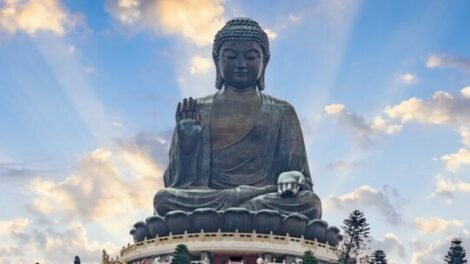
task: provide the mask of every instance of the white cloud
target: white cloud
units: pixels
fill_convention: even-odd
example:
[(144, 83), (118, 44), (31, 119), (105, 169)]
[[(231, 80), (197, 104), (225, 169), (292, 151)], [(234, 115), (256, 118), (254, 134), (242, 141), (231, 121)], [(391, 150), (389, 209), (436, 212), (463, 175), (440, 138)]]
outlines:
[(422, 217), (415, 219), (414, 223), (421, 232), (429, 234), (430, 233), (437, 233), (441, 232), (446, 231), (450, 228), (454, 227), (463, 228), (464, 226), (464, 222), (460, 220), (454, 219), (448, 220), (437, 217), (429, 217), (427, 218)]
[(371, 125), (371, 128), (376, 131), (382, 132), (388, 134), (394, 134), (402, 130), (402, 126), (398, 124), (392, 124), (390, 120), (385, 119), (381, 116), (376, 116), (373, 121)]
[(14, 0), (5, 0), (4, 5), (0, 7), (0, 29), (1, 29), (9, 33), (14, 33), (21, 31), (31, 35), (39, 31), (48, 31), (60, 36), (65, 34), (68, 27), (72, 25), (71, 16), (64, 9), (58, 0), (28, 0), (24, 1)]
[(23, 218), (11, 219), (13, 220), (0, 221), (0, 226), (11, 226), (2, 235), (2, 239), (0, 242), (0, 263), (49, 263), (54, 264), (71, 263), (75, 255), (79, 255), (83, 263), (99, 263), (102, 249), (105, 248), (117, 255), (118, 247), (110, 242), (100, 242), (89, 239), (86, 229), (83, 225), (76, 222), (72, 222), (60, 227), (54, 223), (45, 224), (38, 222), (31, 222), (31, 220)]
[(460, 126), (458, 129), (458, 131), (461, 137), (461, 141), (465, 146), (470, 147), (470, 131), (468, 127), (464, 126)]
[(268, 28), (265, 28), (264, 30), (266, 33), (269, 39), (269, 40), (273, 40), (277, 38), (278, 34), (272, 30)]
[(295, 22), (297, 22), (301, 20), (302, 18), (301, 16), (293, 14), (294, 13), (289, 13), (289, 17), (288, 15), (290, 21)]
[(376, 208), (385, 218), (387, 222), (393, 225), (397, 225), (402, 222), (402, 218), (400, 214), (397, 210), (392, 204), (388, 197), (384, 193), (377, 190), (369, 186), (365, 185), (360, 187), (349, 193), (344, 194), (339, 196), (331, 196), (325, 200), (325, 209), (333, 209), (348, 210), (348, 211), (352, 208), (360, 208), (369, 207)]
[(190, 70), (191, 74), (202, 74), (209, 73), (214, 66), (213, 67), (213, 62), (211, 58), (199, 56), (193, 56), (191, 60), (190, 66)]
[(398, 76), (398, 80), (402, 83), (406, 85), (409, 85), (416, 84), (418, 80), (417, 76), (411, 73), (405, 73)]
[(434, 54), (429, 56), (426, 62), (426, 67), (431, 68), (450, 68), (459, 70), (465, 73), (470, 73), (470, 59), (467, 58), (455, 57), (456, 56), (438, 55)]
[(0, 235), (5, 236), (10, 233), (12, 232), (19, 233), (24, 232), (27, 226), (29, 225), (30, 221), (28, 218), (17, 218), (13, 219), (4, 221), (0, 221)]
[(436, 68), (441, 66), (442, 65), (442, 61), (440, 57), (436, 55), (430, 55), (427, 60), (426, 63), (426, 67), (431, 68)]
[(345, 105), (341, 104), (331, 104), (324, 107), (325, 112), (329, 115), (333, 115), (341, 113), (345, 110)]
[(385, 119), (381, 116), (377, 116), (372, 123), (368, 123), (364, 118), (354, 113), (347, 112), (345, 105), (341, 104), (331, 104), (324, 107), (325, 112), (330, 116), (331, 116), (341, 124), (345, 126), (351, 130), (353, 134), (354, 139), (356, 143), (363, 147), (368, 147), (373, 145), (373, 137), (379, 133), (383, 133), (392, 134), (397, 132), (401, 130), (401, 125), (397, 124), (391, 124), (390, 121)]
[(463, 166), (466, 165), (470, 165), (470, 150), (466, 148), (460, 148), (456, 153), (448, 154), (442, 156), (441, 159), (444, 163), (448, 170), (455, 173), (456, 172)]
[(38, 179), (31, 181), (31, 189), (36, 195), (33, 201), (34, 205), (32, 209), (39, 214), (60, 216), (66, 219), (80, 218), (86, 221), (96, 221), (107, 227), (110, 219), (121, 219), (112, 223), (119, 223), (124, 216), (133, 214), (144, 209), (150, 215), (152, 211), (152, 197), (157, 190), (162, 187), (162, 170), (143, 150), (127, 148), (112, 151), (107, 149), (97, 149), (81, 159), (71, 175), (60, 182)]
[(118, 0), (110, 3), (110, 6), (112, 13), (115, 17), (117, 19), (121, 22), (125, 24), (131, 24), (136, 22), (141, 18), (141, 14), (140, 5), (141, 5), (140, 0)]
[(465, 98), (470, 98), (470, 86), (467, 86), (463, 88), (462, 87), (461, 92), (462, 96), (467, 97)]
[(442, 125), (446, 124), (453, 125), (464, 125), (470, 123), (470, 98), (463, 96), (466, 92), (466, 88), (462, 88), (461, 94), (453, 94), (443, 91), (436, 91), (431, 98), (427, 100), (413, 97), (403, 101), (396, 105), (389, 106), (384, 110), (384, 114), (390, 119), (398, 121), (402, 124), (409, 122), (414, 122), (426, 124)]
[(403, 243), (396, 234), (392, 233), (386, 233), (382, 241), (374, 238), (371, 239), (371, 248), (374, 250), (380, 249), (384, 251), (386, 253), (388, 261), (392, 263), (393, 263), (393, 258), (398, 258), (402, 260), (402, 261), (394, 261), (397, 263), (402, 263), (404, 259), (406, 255), (406, 252), (405, 247)]
[(404, 123), (413, 121), (422, 123), (441, 124), (448, 122), (450, 118), (448, 106), (452, 104), (453, 98), (449, 93), (443, 92), (436, 92), (431, 100), (427, 102), (417, 98), (411, 98), (402, 102), (397, 105), (387, 107), (384, 112), (391, 118), (400, 120), (401, 123)]
[[(442, 91), (436, 91), (430, 99), (424, 100), (414, 97), (403, 101), (397, 105), (389, 106), (384, 110), (385, 115), (391, 120), (397, 122), (399, 126), (411, 122), (436, 125), (448, 125), (458, 127), (458, 131), (462, 139), (462, 143), (468, 147), (470, 143), (470, 134), (466, 125), (470, 123), (470, 98), (465, 95), (467, 92), (467, 87), (462, 89), (460, 94), (452, 94)], [(464, 146), (454, 153), (444, 155), (440, 158), (451, 172), (456, 172), (461, 166), (470, 164), (470, 150)]]
[[(435, 264), (442, 263), (444, 257), (448, 250), (451, 243), (450, 241), (455, 237), (449, 237), (447, 240), (436, 241), (425, 246), (420, 245), (419, 241), (415, 241), (414, 245), (415, 249), (412, 255), (411, 264)], [(459, 232), (456, 237), (461, 237), (463, 240), (463, 246), (465, 247), (470, 244), (470, 239), (468, 231), (464, 230), (463, 232)]]
[(434, 192), (431, 196), (441, 195), (446, 197), (451, 201), (456, 193), (470, 193), (470, 183), (460, 180), (454, 180), (450, 178), (445, 178), (438, 176), (436, 179), (436, 187)]
[(198, 46), (204, 46), (212, 43), (214, 35), (222, 26), (224, 22), (224, 8), (221, 0), (217, 0), (213, 1), (209, 0), (194, 1), (186, 0), (154, 0), (150, 1), (136, 0), (116, 0), (109, 2), (107, 9), (116, 19), (124, 24), (137, 26), (144, 29), (150, 29), (162, 34), (178, 36)]

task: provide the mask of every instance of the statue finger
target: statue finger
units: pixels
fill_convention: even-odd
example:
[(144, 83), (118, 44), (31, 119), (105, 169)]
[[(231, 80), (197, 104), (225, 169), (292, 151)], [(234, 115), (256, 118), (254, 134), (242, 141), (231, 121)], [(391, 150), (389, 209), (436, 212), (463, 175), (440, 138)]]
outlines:
[(187, 112), (188, 108), (188, 99), (186, 98), (184, 98), (183, 103), (182, 111), (185, 112)]
[(279, 185), (277, 186), (278, 188), (278, 192), (280, 196), (282, 193), (282, 188), (281, 184), (277, 184)]
[(193, 100), (193, 104), (192, 111), (195, 112), (196, 112), (197, 108), (196, 110), (197, 106), (197, 102), (194, 98)]
[(194, 119), (194, 114), (193, 109), (194, 101), (192, 97), (189, 97), (188, 106), (188, 118), (193, 119)]
[(292, 191), (293, 190), (292, 186), (293, 188), (292, 184), (293, 185), (292, 183), (288, 183), (286, 188), (288, 191)]
[(193, 104), (193, 98), (191, 97), (189, 97), (188, 102), (188, 106), (187, 110), (188, 112), (192, 112)]
[(285, 193), (287, 190), (287, 184), (283, 184), (282, 188), (282, 192)]
[(297, 184), (294, 184), (293, 187), (292, 191), (295, 196), (299, 191), (300, 189), (300, 186)]
[(177, 122), (181, 120), (181, 110), (182, 106), (181, 102), (178, 102), (176, 111), (175, 116)]
[(197, 112), (197, 103), (195, 99), (193, 99), (193, 104), (191, 110), (191, 111), (193, 114), (193, 118), (197, 120), (198, 113)]

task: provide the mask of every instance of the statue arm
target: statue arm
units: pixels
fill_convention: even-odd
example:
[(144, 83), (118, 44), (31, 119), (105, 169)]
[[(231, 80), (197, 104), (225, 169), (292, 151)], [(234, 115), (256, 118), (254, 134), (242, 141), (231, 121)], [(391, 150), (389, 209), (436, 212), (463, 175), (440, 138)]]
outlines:
[(172, 141), (169, 152), (169, 164), (166, 170), (164, 175), (164, 179), (165, 187), (177, 187), (182, 188), (190, 186), (196, 180), (198, 164), (197, 164), (201, 149), (201, 141), (197, 142), (190, 150), (185, 149), (185, 148), (177, 134), (176, 129), (174, 130)]
[(304, 183), (301, 185), (301, 189), (306, 190), (313, 190), (313, 185), (309, 169), (305, 146), (301, 129), (300, 123), (294, 108), (290, 104), (286, 103), (285, 111), (282, 118), (280, 130), (280, 143), (279, 150), (282, 155), (282, 161), (281, 172), (292, 171), (297, 171), (302, 173), (305, 179)]

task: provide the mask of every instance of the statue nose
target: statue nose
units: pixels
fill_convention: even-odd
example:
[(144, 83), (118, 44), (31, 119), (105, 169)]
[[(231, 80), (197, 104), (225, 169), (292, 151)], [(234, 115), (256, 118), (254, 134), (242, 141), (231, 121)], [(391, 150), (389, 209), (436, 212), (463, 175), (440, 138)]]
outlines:
[(236, 67), (239, 68), (246, 68), (246, 63), (244, 58), (239, 58), (237, 61)]

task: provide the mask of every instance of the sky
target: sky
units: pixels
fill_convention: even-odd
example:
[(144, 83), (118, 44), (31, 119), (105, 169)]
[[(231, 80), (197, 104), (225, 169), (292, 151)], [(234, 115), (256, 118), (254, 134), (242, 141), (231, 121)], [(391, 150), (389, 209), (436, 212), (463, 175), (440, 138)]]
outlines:
[(323, 219), (338, 227), (353, 209), (363, 210), (371, 228), (370, 250), (383, 249), (392, 263), (430, 264), (441, 263), (453, 237), (461, 237), (466, 251), (470, 252), (470, 214), (468, 203), (470, 196), (470, 37), (468, 30), (470, 1), (370, 1), (348, 0), (286, 1), (184, 0), (110, 0), (106, 1), (46, 0), (0, 0), (0, 263), (71, 263), (78, 254), (84, 263), (99, 263), (102, 248), (114, 256), (121, 247), (132, 241), (128, 232), (132, 224), (151, 215), (153, 194), (163, 186), (162, 174), (165, 169), (177, 102), (188, 96), (199, 97), (215, 92), (215, 72), (211, 56), (213, 36), (229, 18), (243, 16), (249, 17), (259, 22), (270, 37), (271, 59), (267, 67), (265, 93), (288, 101), (294, 106), (301, 122), (315, 191), (323, 201)]

